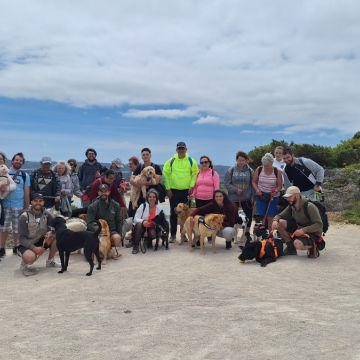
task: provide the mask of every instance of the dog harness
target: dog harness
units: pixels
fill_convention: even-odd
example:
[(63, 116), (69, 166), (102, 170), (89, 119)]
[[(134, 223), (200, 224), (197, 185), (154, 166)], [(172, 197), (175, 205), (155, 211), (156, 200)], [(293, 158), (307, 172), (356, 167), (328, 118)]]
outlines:
[(275, 258), (279, 257), (278, 256), (277, 246), (275, 244), (273, 239), (271, 238), (265, 240), (261, 240), (261, 247), (260, 251), (259, 258), (261, 258), (265, 256), (265, 247), (268, 242), (271, 246), (272, 246), (274, 250)]
[(204, 226), (208, 229), (213, 231), (218, 229), (214, 228), (216, 227), (211, 227), (210, 225), (205, 222), (205, 218), (203, 217), (199, 217), (199, 221), (198, 219), (199, 224), (205, 225)]

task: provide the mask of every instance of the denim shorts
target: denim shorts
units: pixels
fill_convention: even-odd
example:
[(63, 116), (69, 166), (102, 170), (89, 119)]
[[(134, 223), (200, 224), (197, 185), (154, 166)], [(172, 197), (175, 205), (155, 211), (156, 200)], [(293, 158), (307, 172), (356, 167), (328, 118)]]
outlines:
[[(263, 200), (257, 196), (256, 199), (256, 215), (264, 216), (266, 212), (268, 206), (268, 202)], [(278, 212), (279, 197), (273, 197), (271, 201), (268, 212), (267, 216), (274, 217)]]

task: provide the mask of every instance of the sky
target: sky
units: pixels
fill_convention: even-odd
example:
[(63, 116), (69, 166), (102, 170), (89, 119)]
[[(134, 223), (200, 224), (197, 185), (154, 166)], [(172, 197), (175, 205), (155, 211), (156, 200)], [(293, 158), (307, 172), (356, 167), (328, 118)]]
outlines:
[(35, 161), (46, 155), (57, 161), (74, 157), (82, 162), (86, 148), (93, 147), (98, 151), (98, 161), (109, 162), (118, 156), (124, 163), (132, 155), (139, 156), (142, 147), (151, 147), (154, 162), (162, 163), (174, 155), (177, 141), (185, 141), (190, 155), (198, 160), (201, 155), (211, 156), (215, 164), (232, 165), (237, 150), (249, 151), (256, 146), (267, 144), (273, 139), (333, 146), (360, 130), (360, 21), (360, 2), (356, 0), (301, 0), (297, 1), (239, 0), (164, 0), (50, 1), (0, 0), (1, 21), (0, 36), (0, 149), (9, 157), (22, 150), (27, 159)]

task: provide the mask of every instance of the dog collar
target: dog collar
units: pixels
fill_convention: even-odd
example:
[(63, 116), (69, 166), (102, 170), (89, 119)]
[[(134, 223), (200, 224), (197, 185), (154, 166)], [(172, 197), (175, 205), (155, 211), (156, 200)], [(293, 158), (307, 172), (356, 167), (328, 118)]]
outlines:
[(205, 218), (204, 217), (200, 217), (198, 221), (200, 223), (206, 227), (207, 229), (214, 230), (218, 230), (214, 227), (212, 227), (205, 222)]

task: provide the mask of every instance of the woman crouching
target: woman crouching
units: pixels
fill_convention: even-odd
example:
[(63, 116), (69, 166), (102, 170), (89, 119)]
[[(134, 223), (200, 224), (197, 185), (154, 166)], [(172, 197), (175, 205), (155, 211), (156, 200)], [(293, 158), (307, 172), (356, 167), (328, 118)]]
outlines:
[(139, 244), (142, 237), (147, 231), (147, 238), (149, 239), (149, 243), (147, 245), (148, 249), (152, 247), (152, 240), (156, 238), (156, 233), (157, 229), (154, 222), (151, 221), (163, 210), (165, 213), (163, 205), (158, 203), (158, 199), (159, 197), (158, 192), (154, 189), (150, 189), (147, 193), (146, 198), (146, 202), (140, 205), (135, 213), (133, 221), (134, 225), (133, 234), (133, 247), (132, 254), (137, 254), (139, 251)]
[(220, 237), (225, 238), (226, 242), (226, 249), (231, 249), (231, 241), (235, 238), (236, 234), (236, 230), (233, 226), (236, 224), (237, 216), (237, 210), (225, 193), (221, 190), (214, 191), (213, 200), (209, 203), (201, 207), (197, 208), (193, 210), (192, 215), (193, 216), (199, 215), (204, 216), (208, 214), (222, 214), (226, 216), (223, 222), (223, 227), (218, 231), (216, 235)]

